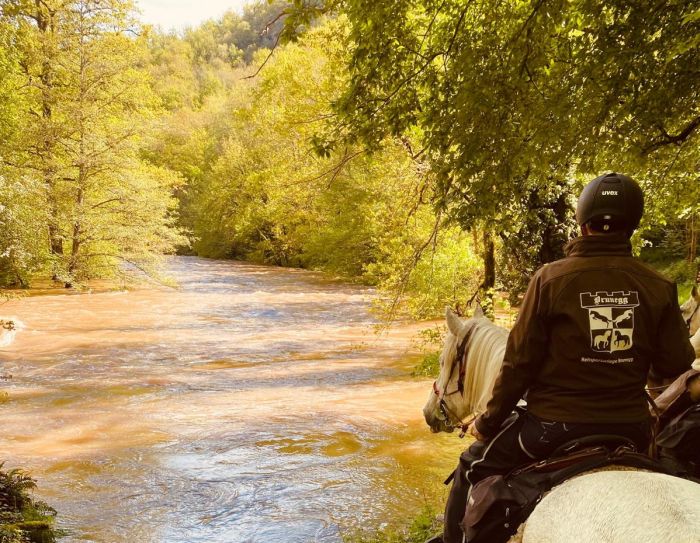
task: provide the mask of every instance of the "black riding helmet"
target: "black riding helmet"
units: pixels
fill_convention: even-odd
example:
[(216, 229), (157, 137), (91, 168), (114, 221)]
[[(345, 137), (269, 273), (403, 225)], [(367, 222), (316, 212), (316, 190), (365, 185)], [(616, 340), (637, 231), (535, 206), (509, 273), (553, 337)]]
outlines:
[(579, 225), (590, 223), (602, 226), (602, 231), (607, 231), (613, 226), (622, 226), (630, 235), (638, 227), (643, 213), (644, 205), (644, 199), (642, 191), (638, 184), (631, 178), (625, 175), (614, 172), (597, 177), (585, 186), (578, 200), (576, 212), (576, 218)]

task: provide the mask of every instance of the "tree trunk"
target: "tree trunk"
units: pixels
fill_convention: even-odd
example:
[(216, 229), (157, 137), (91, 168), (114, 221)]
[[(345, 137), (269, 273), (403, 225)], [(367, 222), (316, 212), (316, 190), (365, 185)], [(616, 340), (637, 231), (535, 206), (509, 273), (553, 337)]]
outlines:
[(495, 246), (492, 232), (486, 228), (483, 233), (483, 251), (482, 255), (484, 267), (484, 279), (480, 288), (482, 292), (482, 308), (487, 316), (493, 318), (493, 300), (496, 277)]
[[(73, 237), (71, 241), (70, 263), (68, 265), (68, 272), (72, 278), (79, 266), (80, 250), (83, 243), (82, 234), (83, 236), (82, 219), (82, 209), (85, 198), (85, 192), (83, 189), (83, 182), (85, 178), (84, 168), (81, 166), (78, 178), (79, 184), (75, 199), (75, 207), (76, 217), (73, 223)], [(66, 288), (73, 285), (66, 284)]]
[[(44, 122), (44, 130), (42, 146), (43, 176), (47, 192), (49, 208), (48, 230), (50, 254), (55, 257), (53, 265), (52, 280), (58, 280), (60, 271), (60, 257), (64, 254), (62, 237), (60, 228), (58, 203), (55, 196), (56, 170), (54, 163), (55, 136), (51, 129), (52, 114), (52, 93), (54, 82), (52, 64), (50, 55), (46, 54), (44, 59), (39, 77), (42, 84), (41, 94), (42, 118)], [(37, 27), (43, 36), (45, 48), (50, 35), (54, 32), (53, 17), (54, 13), (45, 8), (45, 4), (40, 0), (35, 0)]]
[(548, 207), (553, 211), (555, 216), (554, 221), (546, 224), (542, 237), (542, 243), (538, 252), (538, 268), (547, 263), (563, 258), (564, 254), (563, 249), (565, 240), (558, 231), (567, 221), (568, 203), (564, 192), (554, 201), (544, 207)]
[(692, 214), (688, 222), (688, 226), (689, 234), (688, 262), (692, 265), (695, 261), (697, 256), (698, 232), (695, 218), (695, 214)]

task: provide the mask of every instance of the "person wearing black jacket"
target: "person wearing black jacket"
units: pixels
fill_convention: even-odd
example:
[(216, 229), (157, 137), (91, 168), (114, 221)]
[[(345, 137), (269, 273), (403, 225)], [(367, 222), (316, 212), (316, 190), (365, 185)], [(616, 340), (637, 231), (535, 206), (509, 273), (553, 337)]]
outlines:
[[(464, 516), (471, 486), (486, 477), (506, 473), (518, 465), (546, 457), (562, 444), (587, 435), (612, 434), (627, 437), (642, 451), (649, 445), (650, 420), (645, 393), (647, 379), (672, 379), (688, 371), (695, 356), (678, 306), (676, 285), (633, 257), (630, 237), (639, 224), (643, 211), (643, 194), (637, 183), (628, 176), (611, 172), (596, 178), (584, 188), (579, 198), (576, 215), (583, 234), (566, 245), (565, 258), (541, 267), (531, 279), (515, 324), (510, 332), (502, 366), (486, 409), (471, 426), (470, 433), (478, 440), (460, 456), (446, 508), (444, 543), (462, 542), (464, 537), (459, 524)], [(527, 410), (520, 417), (512, 414), (521, 397), (527, 400)]]

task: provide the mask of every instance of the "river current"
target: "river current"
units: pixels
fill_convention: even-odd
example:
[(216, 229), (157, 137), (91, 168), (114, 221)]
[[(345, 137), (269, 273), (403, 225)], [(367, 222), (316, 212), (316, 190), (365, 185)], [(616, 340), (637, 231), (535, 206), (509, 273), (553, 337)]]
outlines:
[(59, 526), (67, 531), (66, 542), (145, 543), (341, 542), (342, 534), (358, 529), (373, 529), (415, 514), (423, 504), (445, 498), (441, 482), (453, 467), (462, 444), (455, 436), (429, 434), (420, 410), (430, 391), (430, 382), (409, 376), (417, 359), (415, 333), (427, 324), (400, 324), (379, 335), (368, 307), (374, 294), (368, 289), (333, 281), (310, 272), (177, 256), (170, 261), (169, 274), (179, 283), (177, 288), (157, 287), (128, 291), (26, 297), (0, 306), (0, 316), (16, 318), (24, 325), (11, 345), (0, 350), (2, 381), (0, 456), (6, 467), (26, 467), (39, 482), (37, 495), (59, 510)]

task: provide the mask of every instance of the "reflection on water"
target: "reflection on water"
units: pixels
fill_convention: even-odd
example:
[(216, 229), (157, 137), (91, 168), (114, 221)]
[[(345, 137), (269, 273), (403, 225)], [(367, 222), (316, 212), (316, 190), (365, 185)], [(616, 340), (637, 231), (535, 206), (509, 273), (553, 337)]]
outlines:
[(396, 326), (388, 335), (375, 336), (367, 309), (371, 291), (326, 280), (314, 273), (192, 258), (173, 258), (171, 271), (181, 288), (24, 298), (4, 305), (3, 313), (15, 315), (25, 324), (14, 343), (2, 350), (2, 374), (13, 374), (2, 386), (10, 398), (1, 405), (3, 420), (0, 455), (10, 467), (28, 467), (39, 481), (40, 495), (59, 510), (62, 525), (71, 535), (65, 541), (134, 542), (338, 542), (343, 528), (370, 526), (414, 512), (427, 498), (443, 492), (440, 482), (453, 465), (461, 445), (455, 437), (430, 435), (420, 411), (430, 387), (426, 382), (410, 378), (407, 371), (415, 361), (410, 342), (417, 325)]

